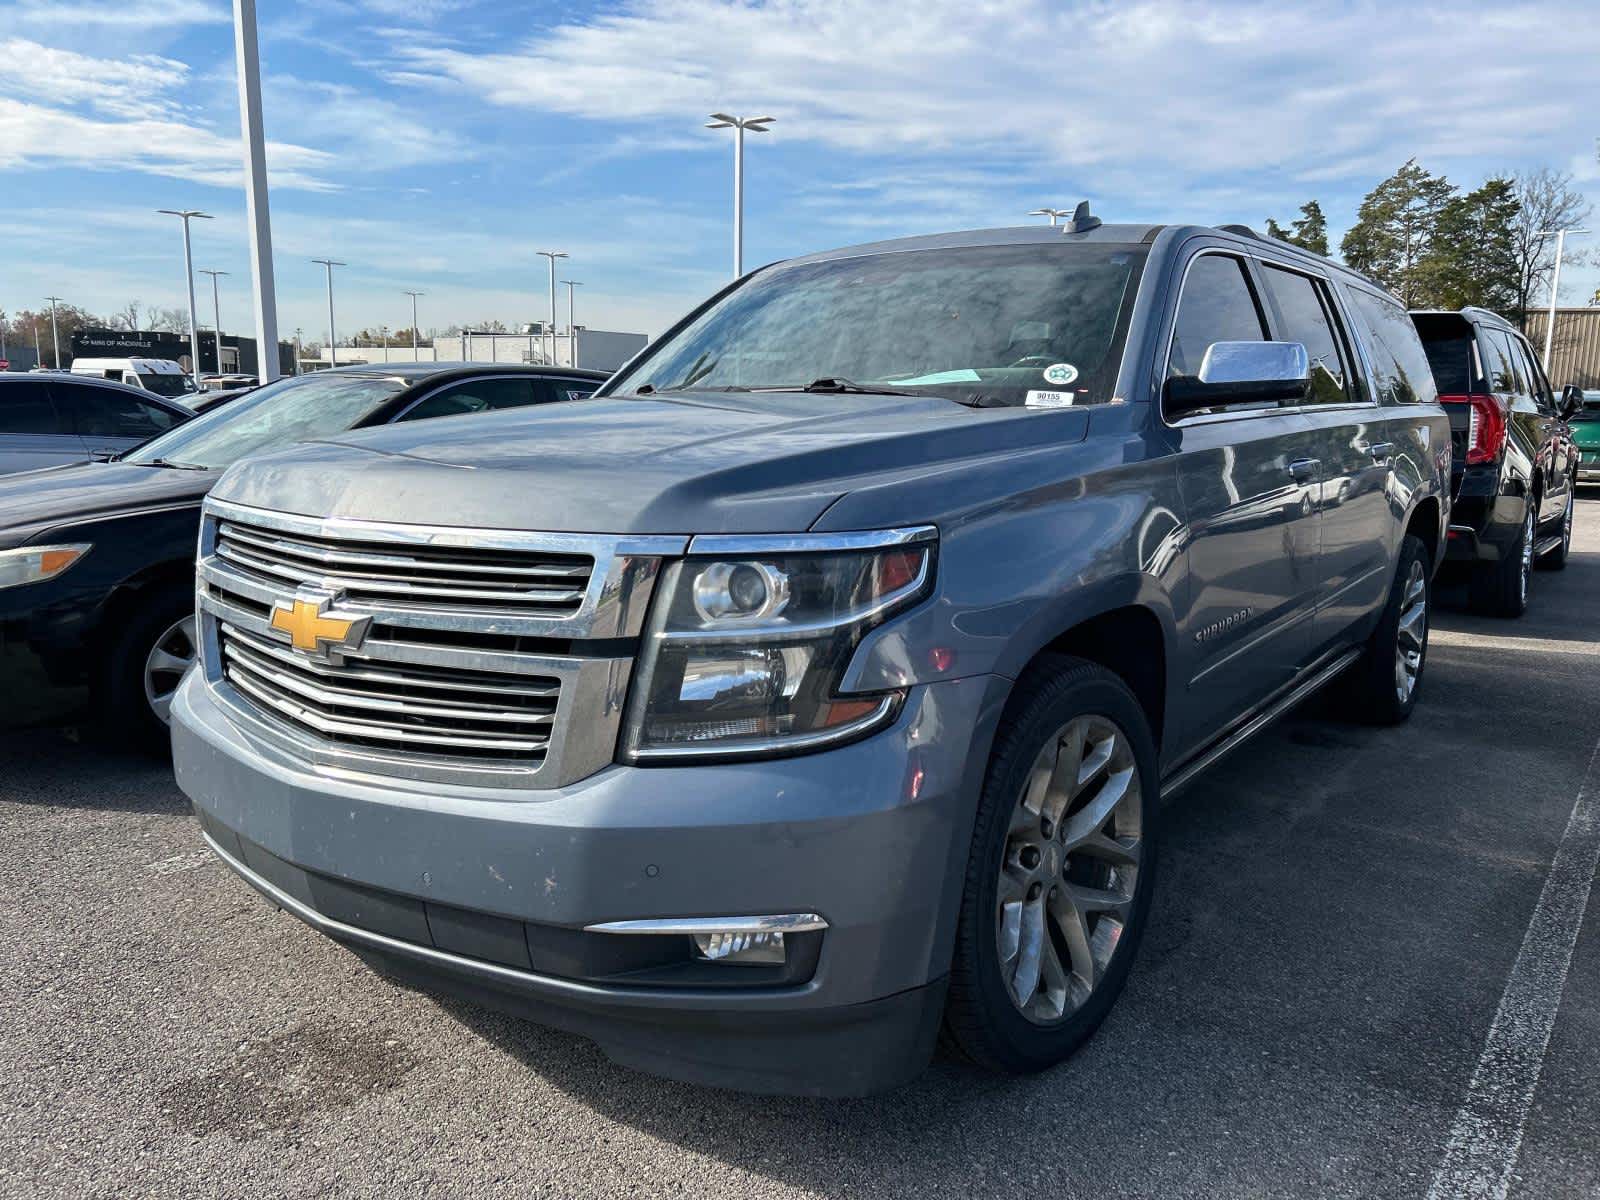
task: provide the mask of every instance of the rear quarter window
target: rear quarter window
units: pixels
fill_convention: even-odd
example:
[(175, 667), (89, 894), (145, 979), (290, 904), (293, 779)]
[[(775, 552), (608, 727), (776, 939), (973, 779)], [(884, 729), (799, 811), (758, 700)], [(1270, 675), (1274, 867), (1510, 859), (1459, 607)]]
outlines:
[(1346, 288), (1353, 311), (1364, 332), (1380, 404), (1429, 404), (1435, 402), (1440, 389), (1436, 384), (1433, 367), (1409, 315), (1400, 302), (1357, 288)]

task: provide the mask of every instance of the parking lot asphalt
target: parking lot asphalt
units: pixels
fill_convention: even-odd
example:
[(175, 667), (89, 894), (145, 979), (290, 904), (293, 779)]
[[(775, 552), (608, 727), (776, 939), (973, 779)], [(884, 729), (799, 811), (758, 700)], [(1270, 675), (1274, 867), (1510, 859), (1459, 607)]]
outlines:
[(1494, 1173), (1450, 1174), (1451, 1166), (1504, 1163), (1511, 1197), (1596, 1196), (1600, 1183), (1600, 905), (1591, 906), (1574, 942), (1549, 920), (1552, 894), (1574, 918), (1591, 879), (1546, 881), (1559, 850), (1572, 863), (1569, 824), (1600, 736), (1600, 498), (1583, 501), (1570, 568), (1535, 576), (1532, 607), (1520, 622), (1473, 618), (1443, 591), (1421, 701), (1408, 726), (1381, 731), (1340, 721), (1315, 701), (1228, 759), (1167, 806), (1161, 884), (1148, 935), (1124, 997), (1096, 1037), (1070, 1063), (1035, 1079), (990, 1078), (944, 1056), (911, 1088), (851, 1102), (764, 1099), (664, 1082), (617, 1067), (585, 1040), (394, 988), (212, 862), (167, 767), (111, 754), (72, 730), (0, 738), (0, 1193), (8, 1196), (165, 1195), (919, 1196), (1435, 1196), (1500, 1194)]

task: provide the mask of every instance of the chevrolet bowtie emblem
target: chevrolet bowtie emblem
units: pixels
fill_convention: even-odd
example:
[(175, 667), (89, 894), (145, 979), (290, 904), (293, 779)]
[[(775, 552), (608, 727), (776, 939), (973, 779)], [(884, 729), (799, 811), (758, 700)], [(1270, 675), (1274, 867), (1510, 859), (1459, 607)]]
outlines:
[(270, 623), (272, 628), (287, 634), (296, 649), (313, 654), (325, 654), (333, 650), (356, 650), (364, 638), (370, 618), (363, 616), (342, 616), (326, 612), (333, 602), (332, 597), (324, 599), (297, 598), (292, 601), (279, 601), (272, 613)]

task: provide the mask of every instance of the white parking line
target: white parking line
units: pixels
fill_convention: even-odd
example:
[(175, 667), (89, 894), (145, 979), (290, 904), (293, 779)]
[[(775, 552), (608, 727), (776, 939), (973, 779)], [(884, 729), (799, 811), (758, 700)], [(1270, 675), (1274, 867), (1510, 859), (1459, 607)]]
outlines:
[(1429, 1200), (1503, 1200), (1507, 1195), (1573, 954), (1600, 859), (1600, 802), (1595, 785), (1600, 746), (1598, 742), (1590, 759), (1570, 817), (1505, 988), (1464, 1101), (1456, 1117), (1446, 1150), (1428, 1193)]
[(1600, 656), (1600, 643), (1585, 640), (1509, 637), (1447, 630), (1431, 629), (1429, 633), (1429, 647), (1437, 645), (1467, 647), (1476, 650), (1499, 650), (1520, 653), (1550, 653), (1568, 656)]

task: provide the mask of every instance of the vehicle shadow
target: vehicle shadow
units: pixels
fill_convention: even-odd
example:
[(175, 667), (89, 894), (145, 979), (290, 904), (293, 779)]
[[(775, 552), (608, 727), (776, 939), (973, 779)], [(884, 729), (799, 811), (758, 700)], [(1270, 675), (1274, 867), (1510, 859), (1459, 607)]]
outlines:
[[(718, 1161), (821, 1196), (986, 1194), (1017, 1166), (1004, 1141), (978, 1131), (1009, 1124), (1025, 1127), (1047, 1093), (1072, 1092), (1072, 1075), (1088, 1070), (1089, 1052), (1043, 1076), (1013, 1080), (983, 1073), (941, 1047), (928, 1071), (905, 1087), (877, 1096), (844, 1100), (757, 1096), (660, 1079), (612, 1063), (595, 1044), (583, 1038), (512, 1018), (452, 999), (435, 998), (442, 1011), (505, 1052), (595, 1114)], [(1069, 1167), (1051, 1171), (1059, 1195), (1092, 1188), (1092, 1178), (1068, 1181)]]
[(66, 809), (85, 809), (135, 813), (185, 815), (191, 810), (188, 800), (176, 786), (170, 761), (139, 753), (115, 749), (85, 729), (69, 726), (0, 733), (0, 802)]

